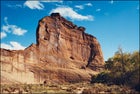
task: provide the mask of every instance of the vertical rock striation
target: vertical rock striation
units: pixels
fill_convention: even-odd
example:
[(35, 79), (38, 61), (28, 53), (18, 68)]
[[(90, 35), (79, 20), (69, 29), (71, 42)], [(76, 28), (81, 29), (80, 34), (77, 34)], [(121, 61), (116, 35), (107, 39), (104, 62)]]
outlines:
[[(72, 22), (68, 21), (64, 18), (58, 13), (52, 13), (51, 15), (43, 18), (39, 21), (36, 32), (36, 38), (37, 44), (33, 44), (25, 49), (26, 50), (10, 51), (12, 50), (1, 49), (1, 60), (0, 60), (2, 68), (1, 70), (3, 75), (2, 76), (3, 79), (8, 79), (9, 81), (12, 80), (13, 82), (30, 83), (39, 83), (45, 81), (52, 83), (72, 82), (89, 81), (90, 81), (90, 79), (91, 75), (96, 73), (103, 68), (104, 64), (104, 61), (100, 45), (96, 38), (96, 37), (93, 36), (86, 33), (85, 32), (85, 28), (83, 27), (79, 27), (73, 24)], [(11, 73), (15, 74), (14, 78), (10, 73)], [(29, 79), (25, 79), (25, 77), (27, 78)]]

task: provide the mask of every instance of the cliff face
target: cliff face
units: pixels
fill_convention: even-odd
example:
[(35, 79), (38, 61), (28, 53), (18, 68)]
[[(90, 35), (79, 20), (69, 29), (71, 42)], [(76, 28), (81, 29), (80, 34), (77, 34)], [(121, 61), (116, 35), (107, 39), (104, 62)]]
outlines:
[(59, 13), (53, 13), (49, 16), (45, 17), (39, 21), (39, 22), (36, 33), (37, 40), (37, 44), (33, 44), (25, 49), (26, 50), (14, 51), (2, 49), (1, 50), (1, 67), (2, 65), (1, 71), (2, 75), (1, 77), (3, 82), (7, 82), (5, 80), (16, 82), (27, 83), (41, 83), (44, 81), (51, 83), (73, 82), (90, 81), (91, 75), (96, 73), (103, 68), (104, 62), (102, 53), (101, 48), (99, 43), (95, 37), (86, 33), (85, 32), (85, 28), (83, 27), (78, 27), (71, 22), (62, 17)]

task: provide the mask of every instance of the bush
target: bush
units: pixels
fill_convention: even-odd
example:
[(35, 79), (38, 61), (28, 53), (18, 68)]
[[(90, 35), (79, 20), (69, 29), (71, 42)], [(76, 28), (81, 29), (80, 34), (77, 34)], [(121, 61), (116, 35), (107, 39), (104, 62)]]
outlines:
[(97, 75), (92, 76), (91, 81), (91, 83), (110, 83), (110, 79), (111, 81), (110, 77), (109, 72), (102, 72)]
[(107, 70), (111, 72), (102, 72), (97, 75), (92, 77), (91, 82), (92, 83), (105, 83), (109, 84), (113, 83), (111, 84), (121, 85), (125, 85), (135, 89), (135, 90), (140, 91), (140, 84), (139, 77), (140, 71), (139, 73), (140, 69), (139, 70), (140, 66), (140, 62), (139, 57), (140, 53), (138, 52), (133, 52), (132, 54), (130, 53), (123, 53), (121, 48), (120, 50), (119, 48), (119, 52), (118, 50), (113, 57), (108, 59), (108, 61), (106, 61), (105, 68)]

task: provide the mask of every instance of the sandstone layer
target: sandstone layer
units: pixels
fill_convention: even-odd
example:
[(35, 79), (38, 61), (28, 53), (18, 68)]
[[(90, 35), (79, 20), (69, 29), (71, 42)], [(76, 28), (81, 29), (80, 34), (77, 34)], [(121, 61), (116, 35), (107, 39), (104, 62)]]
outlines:
[(53, 13), (49, 16), (47, 16), (41, 19), (38, 24), (36, 32), (36, 40), (37, 44), (31, 44), (30, 46), (23, 50), (13, 50), (1, 49), (1, 60), (0, 58), (1, 66), (1, 77), (2, 83), (6, 83), (10, 82), (17, 83), (43, 83), (44, 81), (48, 83), (56, 83), (73, 82), (90, 81), (92, 75), (93, 75), (99, 72), (98, 71), (102, 70), (104, 65), (104, 61), (100, 45), (96, 38), (96, 37), (93, 36), (86, 33), (85, 32), (85, 28), (83, 27), (79, 27), (71, 22), (62, 17), (59, 13)]

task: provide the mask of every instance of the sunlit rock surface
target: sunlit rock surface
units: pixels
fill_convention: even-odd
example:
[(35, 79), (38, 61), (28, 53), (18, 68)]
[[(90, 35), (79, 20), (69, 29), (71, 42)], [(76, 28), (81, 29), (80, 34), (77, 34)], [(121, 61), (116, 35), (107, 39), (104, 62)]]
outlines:
[(36, 32), (36, 38), (37, 44), (31, 44), (30, 46), (23, 50), (11, 50), (1, 49), (1, 60), (0, 58), (1, 66), (1, 82), (4, 83), (42, 83), (45, 81), (48, 83), (59, 83), (72, 82), (70, 83), (85, 81), (90, 81), (92, 75), (96, 74), (97, 73), (101, 70), (102, 70), (104, 65), (104, 61), (100, 45), (96, 38), (96, 37), (93, 36), (86, 33), (85, 32), (85, 28), (80, 26), (80, 27), (77, 26), (71, 22), (62, 17), (59, 13), (53, 13), (49, 16), (47, 16), (41, 19), (38, 24)]

